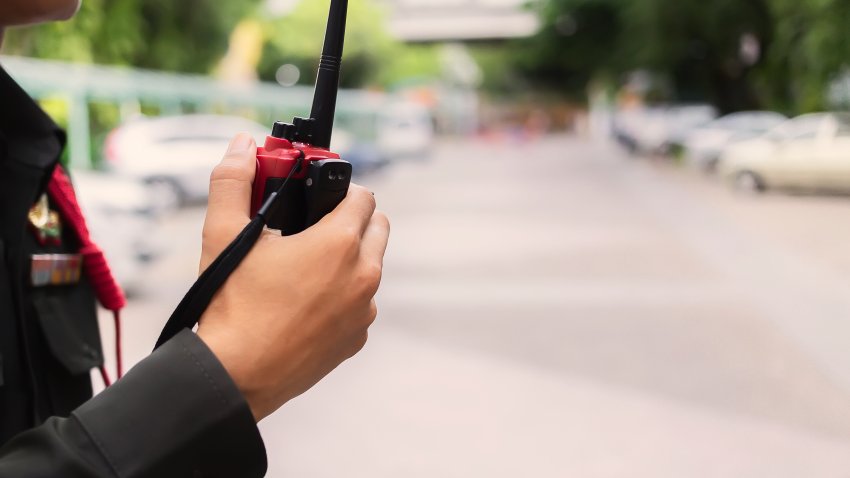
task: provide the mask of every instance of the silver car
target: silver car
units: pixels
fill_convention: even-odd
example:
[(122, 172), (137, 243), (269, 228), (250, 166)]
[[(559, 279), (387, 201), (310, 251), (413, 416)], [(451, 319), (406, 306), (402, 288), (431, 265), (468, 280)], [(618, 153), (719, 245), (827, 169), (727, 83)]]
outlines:
[(171, 203), (178, 204), (205, 200), (208, 194), (210, 172), (218, 162), (235, 134), (242, 132), (250, 133), (262, 146), (269, 129), (255, 122), (239, 117), (208, 115), (185, 115), (171, 117), (145, 118), (129, 122), (112, 131), (105, 142), (104, 153), (107, 167), (124, 176), (135, 178), (149, 185), (156, 191), (155, 196), (160, 203), (167, 205)]
[(697, 169), (709, 172), (715, 171), (720, 157), (724, 150), (731, 145), (762, 136), (788, 119), (787, 117), (778, 113), (766, 111), (749, 111), (728, 114), (690, 132), (684, 142), (685, 156), (689, 164)]
[(751, 191), (761, 191), (772, 188), (840, 191), (845, 192), (850, 191), (850, 113), (819, 113), (797, 117), (782, 124), (762, 137), (731, 146), (721, 157), (720, 170), (721, 174), (740, 189)]

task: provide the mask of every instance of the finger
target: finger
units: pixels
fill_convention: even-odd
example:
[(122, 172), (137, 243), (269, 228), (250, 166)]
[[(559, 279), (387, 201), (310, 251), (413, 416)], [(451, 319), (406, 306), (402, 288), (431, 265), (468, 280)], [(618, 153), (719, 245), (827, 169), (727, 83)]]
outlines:
[(361, 237), (369, 225), (372, 216), (376, 208), (376, 202), (373, 194), (365, 188), (356, 184), (352, 184), (346, 197), (342, 202), (332, 213), (328, 215), (327, 220), (333, 222), (347, 229), (350, 228), (357, 231)]
[(204, 229), (204, 256), (217, 256), (238, 234), (250, 220), (250, 207), (253, 181), (256, 171), (256, 145), (252, 136), (242, 133), (234, 138), (221, 162), (216, 166), (211, 175), (208, 207)]
[(378, 210), (372, 217), (363, 236), (361, 247), (361, 254), (363, 258), (373, 264), (377, 264), (382, 265), (387, 248), (390, 234), (390, 224), (386, 215)]
[(253, 138), (247, 133), (241, 133), (233, 139), (223, 159), (211, 174), (209, 204), (207, 218), (227, 222), (240, 222), (245, 224), (249, 219), (252, 188), (256, 170), (256, 144)]

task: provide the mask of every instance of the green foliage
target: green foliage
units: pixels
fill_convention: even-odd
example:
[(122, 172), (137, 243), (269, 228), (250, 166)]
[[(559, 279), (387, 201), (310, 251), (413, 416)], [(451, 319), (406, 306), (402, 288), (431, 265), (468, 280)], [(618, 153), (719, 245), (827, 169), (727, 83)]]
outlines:
[[(323, 41), (328, 5), (326, 1), (302, 0), (290, 14), (274, 19), (267, 18), (259, 7), (261, 0), (85, 0), (79, 13), (70, 21), (14, 29), (9, 32), (3, 46), (7, 54), (77, 62), (121, 65), (188, 73), (210, 73), (227, 51), (231, 32), (242, 19), (256, 17), (263, 26), (263, 53), (259, 68), (260, 79), (274, 82), (276, 70), (284, 63), (296, 64), (302, 72), (300, 83), (311, 84)], [(374, 86), (389, 87), (415, 79), (432, 79), (440, 75), (441, 67), (437, 48), (433, 46), (409, 46), (392, 39), (385, 29), (385, 12), (374, 1), (361, 0), (350, 4), (345, 60), (342, 82), (345, 87)]]
[[(565, 93), (576, 93), (595, 78), (616, 76), (635, 69), (647, 69), (668, 78), (675, 93), (671, 100), (708, 100), (727, 111), (758, 107), (773, 107), (793, 114), (823, 108), (826, 87), (850, 62), (850, 1), (839, 0), (547, 0), (543, 7), (544, 26), (541, 32), (531, 39), (514, 43), (517, 68), (538, 85), (553, 87)], [(742, 40), (746, 37), (757, 40), (761, 55), (748, 59), (742, 53)]]
[[(412, 77), (433, 77), (439, 75), (440, 67), (436, 50), (429, 46), (406, 46), (391, 38), (385, 28), (385, 12), (373, 2), (364, 0), (350, 3), (343, 71), (341, 80), (343, 87), (370, 86), (391, 86)], [(259, 71), (261, 79), (274, 82), (276, 70), (283, 64), (295, 64), (302, 72), (300, 84), (312, 83), (323, 41), (328, 3), (308, 0), (300, 2), (293, 12), (277, 19), (264, 20), (265, 45)]]
[(429, 82), (441, 76), (442, 68), (438, 46), (431, 45), (404, 45), (396, 43), (389, 57), (379, 58), (377, 71), (373, 72), (376, 85), (388, 87), (404, 86), (412, 83)]
[(208, 73), (227, 50), (228, 35), (238, 21), (253, 10), (259, 0), (85, 0), (78, 15), (70, 21), (11, 30), (3, 47), (7, 53), (68, 61), (126, 65), (181, 72)]
[(845, 0), (826, 0), (808, 1), (772, 0), (776, 29), (775, 42), (768, 54), (765, 68), (759, 82), (760, 86), (771, 89), (778, 105), (796, 111), (812, 111), (824, 108), (824, 92), (830, 82), (850, 64), (850, 4)]
[[(662, 99), (711, 101), (726, 111), (766, 106), (793, 114), (825, 108), (825, 91), (830, 82), (850, 66), (850, 0), (540, 0), (543, 29), (532, 38), (505, 43), (475, 44), (470, 49), (484, 72), (484, 88), (492, 93), (517, 95), (540, 88), (575, 98), (583, 97), (588, 84), (618, 83), (625, 72), (644, 68), (671, 85), (670, 92), (661, 91)], [(227, 51), (229, 36), (241, 19), (256, 18), (263, 27), (263, 53), (258, 70), (261, 78), (272, 82), (281, 64), (295, 63), (302, 72), (300, 84), (311, 84), (321, 46), (327, 12), (327, 1), (302, 0), (292, 12), (274, 20), (260, 14), (261, 0), (84, 0), (81, 12), (72, 21), (10, 30), (4, 44), (4, 53), (80, 62), (124, 65), (188, 73), (210, 73)], [(345, 87), (391, 87), (439, 78), (443, 71), (438, 45), (403, 45), (385, 31), (385, 13), (378, 0), (351, 2), (343, 82)], [(762, 52), (753, 62), (741, 56), (743, 37), (755, 38)]]
[(478, 45), (470, 47), (470, 52), (483, 73), (483, 82), (482, 87), (484, 91), (500, 95), (509, 95), (514, 96), (525, 90), (530, 90), (529, 83), (524, 76), (517, 71), (517, 62), (512, 60), (511, 56), (517, 56), (514, 51), (506, 55), (504, 46), (496, 45)]
[(514, 43), (512, 55), (513, 60), (521, 72), (536, 82), (568, 92), (581, 90), (594, 74), (617, 68), (620, 45), (624, 44), (623, 40), (625, 10), (617, 0), (550, 0), (543, 6), (543, 27), (535, 37)]

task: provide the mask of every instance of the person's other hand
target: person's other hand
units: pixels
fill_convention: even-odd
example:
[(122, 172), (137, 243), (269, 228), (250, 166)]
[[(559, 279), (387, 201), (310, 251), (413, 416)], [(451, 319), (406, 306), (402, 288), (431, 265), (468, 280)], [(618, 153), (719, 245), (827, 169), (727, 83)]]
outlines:
[[(246, 398), (258, 422), (290, 400), (305, 392), (343, 362), (360, 351), (367, 341), (368, 329), (378, 315), (374, 299), (381, 280), (383, 261), (389, 235), (389, 224), (385, 215), (377, 211), (373, 194), (354, 184), (342, 204), (318, 224), (297, 236), (285, 237), (267, 232), (219, 293), (200, 322), (198, 334), (218, 357)], [(209, 205), (204, 230), (201, 269), (205, 269), (248, 223), (253, 181), (256, 171), (256, 145), (249, 135), (241, 134), (234, 139), (224, 159), (212, 172)]]

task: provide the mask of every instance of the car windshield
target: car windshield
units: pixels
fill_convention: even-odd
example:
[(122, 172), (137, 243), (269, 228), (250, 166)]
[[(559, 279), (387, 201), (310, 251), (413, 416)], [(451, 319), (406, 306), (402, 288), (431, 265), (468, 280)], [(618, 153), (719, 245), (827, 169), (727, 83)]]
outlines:
[(780, 124), (785, 120), (781, 115), (770, 113), (738, 113), (723, 117), (707, 125), (708, 128), (739, 132), (745, 132), (760, 133), (768, 131)]
[(695, 126), (707, 124), (711, 121), (716, 114), (712, 107), (708, 107), (695, 106), (691, 107), (674, 108), (668, 111), (665, 115), (675, 126), (680, 127)]
[(181, 135), (169, 136), (161, 138), (159, 142), (163, 143), (193, 142), (229, 142), (232, 136), (220, 135), (200, 135)]
[(769, 114), (762, 114), (749, 117), (745, 123), (743, 124), (741, 129), (753, 132), (762, 132), (767, 131), (779, 124), (783, 123), (785, 119), (779, 115)]
[(790, 121), (786, 121), (768, 132), (763, 136), (766, 138), (775, 141), (779, 141), (784, 139), (789, 136), (790, 132), (793, 127)]
[(197, 116), (188, 115), (147, 120), (137, 124), (128, 126), (134, 137), (146, 138), (150, 141), (162, 144), (170, 144), (190, 142), (209, 143), (229, 142), (232, 138), (233, 131), (244, 131), (250, 133), (258, 140), (262, 139), (266, 133), (263, 127), (251, 121), (237, 117)]
[(816, 137), (824, 120), (824, 115), (818, 114), (816, 115), (809, 115), (790, 120), (783, 123), (766, 134), (766, 138), (776, 141), (792, 140), (799, 139), (808, 139)]

